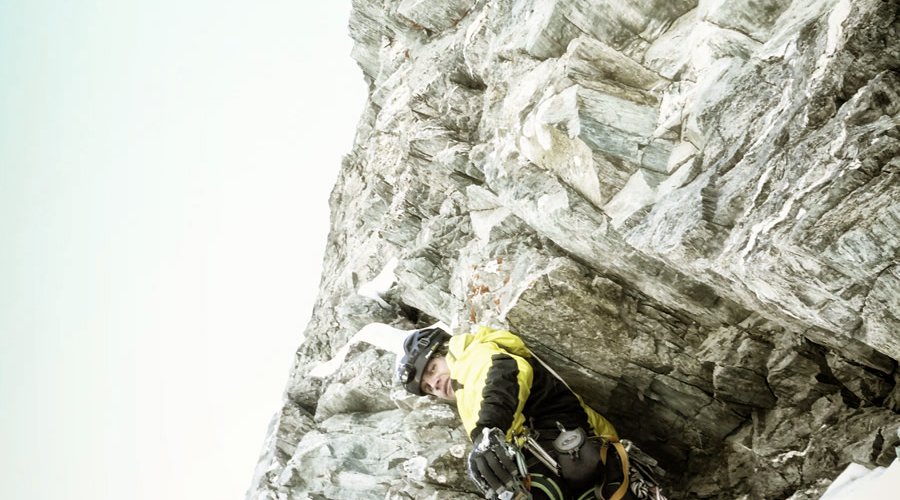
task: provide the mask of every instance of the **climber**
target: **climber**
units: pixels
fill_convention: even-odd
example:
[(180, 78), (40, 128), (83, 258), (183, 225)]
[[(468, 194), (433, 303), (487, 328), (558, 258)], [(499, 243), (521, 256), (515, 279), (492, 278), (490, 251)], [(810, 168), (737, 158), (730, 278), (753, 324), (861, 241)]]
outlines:
[(627, 456), (611, 423), (591, 408), (528, 349), (520, 338), (510, 332), (481, 326), (472, 334), (451, 335), (437, 328), (413, 331), (404, 342), (404, 356), (399, 360), (398, 377), (408, 392), (419, 395), (431, 395), (447, 401), (454, 401), (466, 431), (474, 446), (467, 463), (469, 476), (486, 498), (611, 499), (663, 498), (659, 496), (637, 496), (631, 490), (643, 491), (627, 484)]

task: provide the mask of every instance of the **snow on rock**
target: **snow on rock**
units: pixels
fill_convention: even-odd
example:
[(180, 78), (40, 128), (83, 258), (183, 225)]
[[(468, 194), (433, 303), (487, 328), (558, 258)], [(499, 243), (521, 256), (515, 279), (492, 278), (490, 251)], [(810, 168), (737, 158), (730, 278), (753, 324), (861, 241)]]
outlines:
[(889, 467), (877, 467), (870, 469), (860, 464), (852, 463), (835, 479), (822, 496), (820, 500), (848, 500), (888, 498), (893, 498), (900, 490), (900, 461), (895, 460)]
[(451, 406), (406, 394), (393, 379), (400, 343), (407, 332), (440, 322), (459, 332), (481, 323), (512, 328), (625, 436), (658, 460), (671, 499), (818, 498), (851, 462), (894, 478), (900, 403), (900, 266), (900, 50), (900, 2), (876, 0), (516, 0), (354, 0), (349, 24), (354, 56), (371, 91), (350, 154), (345, 157), (331, 197), (331, 225), (318, 300), (286, 385), (284, 408), (274, 418), (248, 498), (475, 498), (465, 476), (465, 436)]
[[(367, 325), (354, 335), (348, 341), (338, 352), (336, 356), (318, 365), (308, 372), (309, 377), (324, 378), (333, 375), (343, 364), (351, 347), (360, 342), (365, 342), (375, 347), (395, 354), (398, 359), (404, 355), (403, 342), (412, 331), (398, 329), (385, 324), (377, 323)], [(438, 322), (427, 328), (439, 328), (449, 332), (449, 327), (442, 322)]]

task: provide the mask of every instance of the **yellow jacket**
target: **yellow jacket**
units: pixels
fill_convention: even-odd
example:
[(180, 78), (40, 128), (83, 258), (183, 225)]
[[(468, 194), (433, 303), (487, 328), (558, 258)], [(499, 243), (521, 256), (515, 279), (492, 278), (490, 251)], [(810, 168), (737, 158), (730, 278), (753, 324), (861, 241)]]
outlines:
[(539, 432), (555, 435), (557, 421), (568, 429), (578, 426), (593, 431), (595, 435), (617, 437), (616, 432), (611, 423), (584, 403), (582, 399), (551, 373), (533, 357), (521, 338), (508, 331), (479, 326), (474, 333), (457, 335), (451, 338), (447, 358), (450, 376), (455, 388), (458, 411), (469, 437), (473, 440), (481, 434), (481, 429), (495, 427), (502, 429), (510, 440), (522, 435), (526, 426)]

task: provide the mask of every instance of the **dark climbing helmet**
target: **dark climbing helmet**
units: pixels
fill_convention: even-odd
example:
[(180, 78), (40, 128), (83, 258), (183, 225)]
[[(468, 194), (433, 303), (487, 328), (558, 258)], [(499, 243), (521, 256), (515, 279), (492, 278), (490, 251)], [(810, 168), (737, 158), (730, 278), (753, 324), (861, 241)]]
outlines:
[(436, 328), (413, 331), (404, 341), (404, 355), (400, 361), (397, 373), (400, 382), (408, 392), (421, 396), (425, 395), (420, 386), (423, 372), (429, 360), (433, 357), (440, 346), (450, 340), (451, 336), (443, 330)]

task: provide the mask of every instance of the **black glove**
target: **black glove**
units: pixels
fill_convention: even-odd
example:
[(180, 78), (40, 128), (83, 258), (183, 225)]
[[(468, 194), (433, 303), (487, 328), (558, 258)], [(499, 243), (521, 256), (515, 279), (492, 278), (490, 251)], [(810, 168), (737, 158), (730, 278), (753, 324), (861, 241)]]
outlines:
[(498, 428), (484, 428), (481, 439), (476, 442), (474, 447), (468, 458), (468, 475), (488, 500), (498, 499), (531, 498), (526, 489), (523, 482), (525, 478), (524, 460), (518, 448), (506, 441), (504, 433)]

